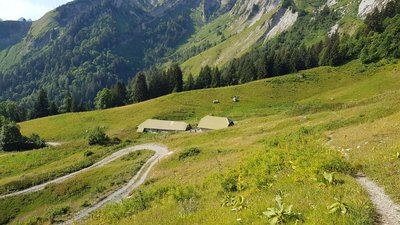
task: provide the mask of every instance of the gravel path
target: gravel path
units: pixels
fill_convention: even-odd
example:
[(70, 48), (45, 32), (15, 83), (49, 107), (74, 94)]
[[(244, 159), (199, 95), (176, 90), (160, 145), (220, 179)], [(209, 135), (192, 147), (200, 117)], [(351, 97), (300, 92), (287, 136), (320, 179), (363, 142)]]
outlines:
[[(390, 197), (386, 195), (384, 189), (376, 184), (376, 183), (364, 175), (360, 175), (355, 178), (361, 186), (367, 191), (370, 196), (370, 198), (376, 209), (376, 210), (380, 217), (380, 224), (385, 225), (400, 225), (400, 206), (394, 203)], [(345, 159), (349, 159), (349, 155), (347, 151), (348, 149), (344, 149), (340, 147), (339, 150), (343, 154)], [(328, 136), (330, 140), (326, 144), (336, 149), (335, 145), (332, 145), (333, 139), (333, 135), (331, 134)]]
[(67, 221), (61, 224), (71, 224), (79, 220), (88, 216), (92, 212), (100, 208), (106, 204), (112, 202), (120, 202), (124, 198), (128, 197), (131, 192), (137, 188), (142, 184), (143, 184), (149, 173), (156, 163), (158, 163), (160, 159), (169, 154), (168, 149), (165, 147), (155, 144), (146, 144), (144, 145), (136, 146), (129, 149), (129, 152), (146, 149), (147, 150), (152, 150), (156, 152), (156, 154), (146, 162), (146, 163), (138, 172), (128, 183), (128, 184), (99, 202), (86, 209), (82, 210), (76, 214), (72, 219)]
[(57, 147), (62, 145), (62, 143), (56, 142), (46, 142), (46, 145), (54, 147)]
[[(150, 170), (158, 160), (168, 154), (168, 148), (164, 147), (157, 144), (143, 144), (145, 145), (140, 145), (123, 149), (117, 152), (116, 152), (91, 166), (86, 168), (53, 180), (42, 184), (31, 187), (27, 189), (0, 196), (0, 199), (19, 195), (24, 194), (30, 193), (42, 190), (47, 186), (51, 184), (55, 184), (60, 183), (68, 179), (90, 170), (96, 168), (101, 167), (123, 156), (135, 151), (142, 150), (151, 150), (155, 152), (155, 155), (147, 161), (145, 165), (141, 169), (138, 174), (140, 174), (145, 167), (150, 164), (143, 177), (141, 178), (144, 180)], [(132, 180), (137, 180), (137, 174), (129, 183), (127, 186), (131, 184)], [(124, 192), (120, 194), (125, 194)], [(127, 187), (121, 188), (123, 189)]]
[(394, 203), (390, 198), (390, 197), (385, 194), (384, 189), (380, 187), (374, 182), (370, 180), (364, 176), (357, 176), (357, 180), (368, 192), (370, 196), (372, 201), (376, 208), (378, 213), (381, 217), (381, 224), (386, 225), (400, 225), (400, 206)]

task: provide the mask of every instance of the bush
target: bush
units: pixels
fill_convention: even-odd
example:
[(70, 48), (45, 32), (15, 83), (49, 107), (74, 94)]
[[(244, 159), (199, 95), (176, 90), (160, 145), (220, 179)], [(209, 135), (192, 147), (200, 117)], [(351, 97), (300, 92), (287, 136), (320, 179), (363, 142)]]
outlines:
[(195, 156), (200, 154), (201, 152), (201, 150), (197, 148), (190, 148), (185, 150), (179, 154), (179, 160), (185, 160), (186, 158)]
[(40, 138), (40, 136), (36, 134), (32, 134), (30, 137), (26, 137), (21, 134), (19, 126), (14, 122), (9, 121), (1, 117), (0, 118), (0, 151), (14, 151), (29, 150), (34, 149), (41, 148), (46, 146), (44, 139)]
[(95, 153), (89, 150), (88, 150), (84, 152), (84, 156), (87, 157), (89, 157)]
[(48, 219), (52, 222), (54, 222), (56, 217), (68, 214), (71, 210), (69, 206), (65, 206), (67, 207), (56, 208), (50, 211), (47, 215)]
[(187, 186), (185, 187), (176, 187), (172, 194), (173, 197), (176, 202), (182, 202), (186, 200), (192, 199), (196, 199), (200, 196), (197, 193), (195, 188), (191, 186)]
[(337, 172), (352, 175), (356, 174), (358, 171), (359, 170), (350, 164), (350, 163), (339, 158), (335, 158), (330, 161), (324, 164), (321, 168), (324, 171), (331, 172)]
[(46, 147), (46, 141), (37, 134), (33, 133), (33, 134), (30, 135), (32, 136), (29, 136), (28, 140), (36, 150), (36, 148), (41, 148)]
[(88, 139), (89, 145), (106, 145), (110, 143), (110, 138), (106, 135), (105, 130), (105, 129), (101, 127), (97, 127), (89, 133)]
[(243, 180), (243, 172), (241, 169), (239, 172), (235, 170), (231, 170), (225, 175), (221, 183), (222, 188), (227, 192), (239, 192), (245, 189), (245, 186)]

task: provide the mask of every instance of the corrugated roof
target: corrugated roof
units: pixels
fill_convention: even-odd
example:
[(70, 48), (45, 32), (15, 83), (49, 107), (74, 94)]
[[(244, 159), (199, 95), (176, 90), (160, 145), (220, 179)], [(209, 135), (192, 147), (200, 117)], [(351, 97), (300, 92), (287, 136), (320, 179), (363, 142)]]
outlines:
[(144, 132), (146, 128), (147, 129), (160, 130), (171, 131), (185, 131), (189, 128), (189, 124), (185, 123), (186, 122), (173, 121), (157, 120), (153, 119), (149, 119), (147, 120), (138, 126), (137, 132)]
[(226, 128), (233, 125), (233, 122), (229, 119), (225, 117), (205, 116), (207, 117), (202, 118), (199, 123), (198, 128), (205, 129), (215, 130), (222, 129)]

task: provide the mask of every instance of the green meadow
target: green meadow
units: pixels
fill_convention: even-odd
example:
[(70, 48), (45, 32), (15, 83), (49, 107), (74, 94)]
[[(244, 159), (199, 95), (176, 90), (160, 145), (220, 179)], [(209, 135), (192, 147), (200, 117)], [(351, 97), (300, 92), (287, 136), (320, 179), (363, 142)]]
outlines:
[[(393, 62), (383, 62), (367, 65), (355, 61), (340, 67), (322, 67), (297, 73), (236, 86), (177, 93), (137, 104), (107, 110), (59, 115), (20, 123), (22, 132), (27, 135), (33, 132), (40, 134), (48, 141), (61, 142), (62, 146), (26, 152), (0, 154), (0, 191), (4, 193), (14, 190), (10, 185), (16, 182), (22, 183), (21, 189), (83, 168), (126, 146), (142, 143), (160, 143), (169, 147), (173, 154), (161, 160), (151, 172), (144, 185), (132, 193), (132, 197), (118, 204), (107, 206), (79, 223), (90, 224), (267, 224), (278, 217), (288, 224), (375, 224), (376, 214), (368, 195), (353, 178), (356, 173), (364, 173), (383, 187), (396, 203), (400, 203), (400, 197), (397, 190), (400, 175), (396, 169), (400, 167), (400, 145), (399, 141), (400, 107), (399, 101), (400, 65)], [(106, 166), (80, 175), (60, 185), (55, 185), (35, 193), (0, 200), (0, 223), (9, 222), (16, 224), (40, 224), (68, 219), (75, 212), (114, 190), (134, 173), (151, 153), (145, 152), (126, 161), (122, 158)], [(151, 118), (188, 121), (193, 127), (205, 115), (226, 116), (235, 121), (236, 125), (228, 129), (203, 133), (182, 133), (138, 134), (135, 128), (144, 120)], [(87, 147), (86, 133), (97, 126), (105, 127), (109, 136), (123, 139), (122, 145), (105, 147)], [(283, 198), (283, 209), (291, 212), (284, 215), (263, 213), (269, 211), (276, 212), (280, 210), (275, 199), (278, 195)], [(240, 95), (240, 102), (232, 103), (233, 95)], [(88, 151), (95, 153), (88, 158), (84, 154)], [(211, 104), (214, 99), (220, 100), (221, 104)], [(120, 180), (118, 184), (112, 185), (114, 180)]]

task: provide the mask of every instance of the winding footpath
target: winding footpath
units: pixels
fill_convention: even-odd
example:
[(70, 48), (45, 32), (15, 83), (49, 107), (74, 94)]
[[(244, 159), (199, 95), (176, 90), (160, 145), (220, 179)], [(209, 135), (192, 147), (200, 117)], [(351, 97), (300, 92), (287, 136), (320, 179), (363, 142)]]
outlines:
[(38, 185), (32, 187), (24, 190), (0, 196), (0, 199), (34, 192), (42, 190), (47, 186), (51, 184), (57, 184), (85, 172), (95, 168), (101, 167), (121, 157), (133, 152), (141, 150), (150, 150), (156, 153), (149, 159), (129, 182), (124, 186), (120, 189), (116, 191), (99, 202), (81, 211), (74, 215), (73, 219), (65, 222), (64, 224), (70, 224), (87, 216), (92, 212), (100, 208), (106, 204), (112, 202), (119, 202), (124, 198), (128, 197), (130, 193), (142, 184), (143, 184), (148, 175), (153, 167), (164, 157), (169, 154), (168, 149), (164, 146), (157, 144), (144, 144), (123, 149), (117, 152), (116, 152), (91, 166), (86, 168), (67, 175), (45, 183)]
[[(385, 193), (384, 189), (364, 175), (357, 175), (355, 178), (360, 185), (367, 191), (374, 206), (380, 218), (379, 223), (383, 225), (400, 225), (400, 206), (393, 202), (393, 200)], [(339, 150), (343, 155), (345, 159), (349, 160), (349, 155), (346, 149), (339, 148)], [(336, 149), (336, 147), (332, 144), (333, 140), (333, 136), (329, 135), (330, 140), (326, 144)]]
[(376, 208), (377, 212), (381, 217), (381, 224), (386, 225), (400, 225), (400, 206), (394, 203), (390, 198), (390, 197), (385, 194), (384, 189), (380, 187), (374, 182), (364, 176), (358, 176), (356, 179), (360, 185), (366, 189), (370, 196), (372, 201)]

